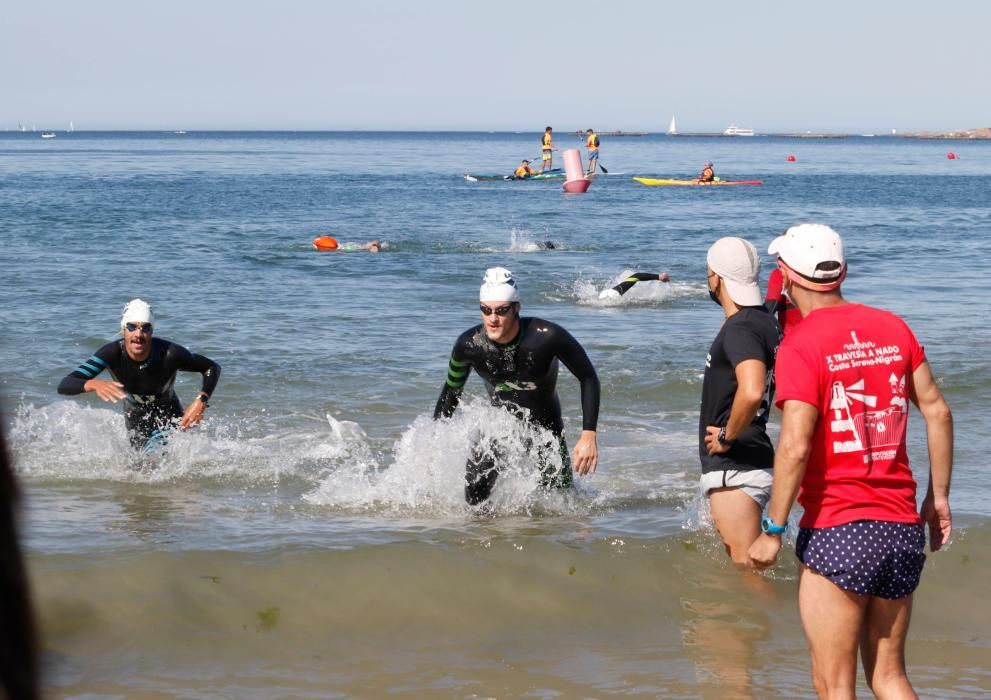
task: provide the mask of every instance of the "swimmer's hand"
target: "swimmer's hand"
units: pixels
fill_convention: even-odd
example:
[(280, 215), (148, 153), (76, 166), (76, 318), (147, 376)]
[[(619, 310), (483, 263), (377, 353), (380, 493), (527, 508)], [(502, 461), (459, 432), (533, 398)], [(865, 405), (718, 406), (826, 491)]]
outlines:
[(752, 567), (756, 569), (764, 569), (774, 564), (776, 560), (782, 544), (780, 536), (763, 533), (751, 544), (748, 550), (748, 556)]
[(574, 466), (574, 471), (580, 475), (585, 475), (595, 472), (597, 467), (598, 457), (596, 432), (591, 430), (583, 430), (581, 436), (574, 449), (572, 455), (572, 459)]
[(97, 393), (98, 397), (104, 401), (114, 403), (127, 398), (127, 394), (123, 389), (123, 385), (119, 382), (110, 380), (90, 379), (83, 386), (84, 391)]
[(190, 404), (185, 410), (179, 424), (179, 429), (183, 431), (201, 422), (206, 408), (206, 403), (197, 399), (190, 403)]
[(665, 282), (669, 282), (670, 278), (668, 273), (664, 272), (665, 273), (660, 273), (658, 277), (658, 281)]

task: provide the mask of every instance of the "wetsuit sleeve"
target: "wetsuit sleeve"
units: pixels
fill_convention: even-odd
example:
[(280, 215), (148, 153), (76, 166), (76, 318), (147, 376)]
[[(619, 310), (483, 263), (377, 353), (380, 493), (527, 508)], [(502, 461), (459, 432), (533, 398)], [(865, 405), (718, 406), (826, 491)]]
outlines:
[(200, 391), (211, 397), (218, 383), (221, 370), (219, 364), (204, 356), (193, 353), (181, 346), (173, 344), (171, 351), (176, 353), (176, 368), (181, 371), (198, 372), (204, 375)]
[(465, 336), (463, 335), (458, 339), (451, 354), (446, 382), (443, 386), (434, 411), (434, 420), (442, 417), (451, 418), (459, 403), (460, 397), (471, 370), (471, 365), (464, 352)]
[(87, 381), (96, 377), (113, 363), (119, 354), (120, 350), (118, 342), (112, 342), (103, 346), (87, 360), (82, 363), (61, 381), (57, 389), (58, 393), (64, 395), (77, 395), (85, 392), (84, 387)]
[(559, 340), (558, 358), (580, 382), (583, 417), (583, 430), (596, 431), (600, 400), (600, 383), (596, 372), (587, 354), (581, 344), (563, 328), (557, 327), (557, 333)]
[(615, 290), (621, 295), (625, 294), (635, 284), (640, 281), (655, 281), (660, 279), (660, 273), (648, 273), (638, 272), (629, 276), (612, 288)]

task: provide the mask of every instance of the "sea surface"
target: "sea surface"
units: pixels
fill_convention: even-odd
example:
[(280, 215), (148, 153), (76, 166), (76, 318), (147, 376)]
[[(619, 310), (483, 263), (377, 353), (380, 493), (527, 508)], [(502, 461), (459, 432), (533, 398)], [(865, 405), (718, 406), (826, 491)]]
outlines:
[[(144, 133), (0, 134), (0, 397), (8, 443), (25, 491), (23, 529), (44, 643), (45, 685), (53, 698), (748, 698), (813, 697), (797, 604), (793, 545), (767, 576), (740, 575), (729, 565), (698, 493), (697, 416), (706, 352), (723, 318), (706, 294), (705, 252), (719, 236), (742, 235), (763, 250), (785, 227), (802, 222), (829, 223), (843, 234), (851, 267), (845, 295), (902, 314), (919, 336), (954, 413), (957, 441), (952, 501), (957, 529), (951, 547), (930, 557), (917, 597), (907, 660), (922, 697), (981, 698), (990, 696), (991, 481), (987, 478), (991, 268), (991, 143), (852, 137), (847, 139), (602, 137), (601, 162), (609, 170), (583, 195), (565, 195), (559, 182), (466, 182), (462, 174), (508, 173), (540, 150), (534, 133)], [(463, 504), (463, 464), (472, 435), (515, 430), (504, 413), (488, 406), (479, 378), (470, 378), (462, 407), (451, 422), (430, 420), (456, 336), (478, 321), (477, 293), (483, 271), (496, 264), (513, 270), (523, 294), (523, 313), (559, 322), (585, 346), (602, 380), (598, 471), (564, 494), (539, 490), (530, 454), (519, 450), (484, 513)], [(224, 370), (204, 422), (146, 464), (129, 451), (119, 406), (55, 393), (60, 379), (116, 334), (122, 304), (136, 296), (154, 304), (157, 334), (219, 361)], [(690, 177), (709, 159), (723, 179), (762, 179), (763, 186), (684, 188), (641, 186), (631, 176)], [(599, 302), (598, 291), (630, 271), (669, 272), (671, 284), (641, 283), (619, 302)], [(582, 428), (577, 383), (562, 366), (559, 386), (571, 445)], [(345, 242), (383, 241), (379, 254), (317, 252), (310, 240), (325, 233)], [(927, 471), (924, 424), (912, 414), (909, 455), (924, 491)], [(194, 398), (200, 378), (180, 374), (179, 397)], [(558, 148), (577, 147), (579, 138), (557, 130)]]

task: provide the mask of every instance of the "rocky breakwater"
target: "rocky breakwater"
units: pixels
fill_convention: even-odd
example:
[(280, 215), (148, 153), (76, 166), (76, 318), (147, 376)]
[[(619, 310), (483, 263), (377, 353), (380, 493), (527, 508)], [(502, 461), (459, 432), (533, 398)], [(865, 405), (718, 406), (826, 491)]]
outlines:
[(908, 132), (899, 135), (906, 138), (931, 139), (939, 140), (956, 139), (991, 139), (991, 127), (978, 128), (954, 131), (940, 132)]

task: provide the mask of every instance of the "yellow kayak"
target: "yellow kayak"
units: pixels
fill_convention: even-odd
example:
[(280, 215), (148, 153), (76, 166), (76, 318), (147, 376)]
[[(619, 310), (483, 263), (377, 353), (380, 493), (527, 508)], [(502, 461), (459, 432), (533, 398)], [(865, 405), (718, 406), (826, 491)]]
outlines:
[(635, 177), (632, 179), (646, 186), (704, 186), (727, 185), (759, 185), (763, 184), (761, 180), (740, 181), (724, 180), (718, 180), (706, 183), (701, 183), (696, 179), (660, 179), (641, 177)]

